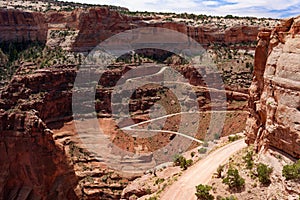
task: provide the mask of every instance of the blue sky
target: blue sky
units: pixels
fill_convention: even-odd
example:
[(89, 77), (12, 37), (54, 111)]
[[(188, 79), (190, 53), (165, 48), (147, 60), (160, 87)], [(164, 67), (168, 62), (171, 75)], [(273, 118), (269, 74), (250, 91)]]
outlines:
[(199, 14), (218, 15), (225, 15), (230, 14), (240, 16), (270, 17), (277, 18), (283, 18), (300, 15), (300, 0), (232, 0), (64, 0), (67, 1), (71, 1), (75, 2), (96, 4), (107, 5), (113, 5), (125, 7), (129, 8), (132, 11), (145, 11), (166, 12), (170, 12), (183, 13), (183, 12)]

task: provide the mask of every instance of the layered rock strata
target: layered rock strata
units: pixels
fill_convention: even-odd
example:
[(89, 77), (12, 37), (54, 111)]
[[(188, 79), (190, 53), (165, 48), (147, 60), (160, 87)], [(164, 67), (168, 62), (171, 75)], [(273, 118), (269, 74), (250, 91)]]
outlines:
[(36, 116), (36, 111), (33, 110), (25, 112), (5, 112), (1, 109), (0, 114), (0, 149), (1, 153), (0, 162), (0, 199), (77, 199), (75, 192), (77, 181), (74, 170), (65, 154), (64, 147), (53, 141), (52, 133), (46, 126), (41, 119)]
[(25, 12), (18, 10), (12, 10), (0, 9), (0, 42), (7, 42), (12, 41), (16, 42), (37, 41), (45, 43), (47, 39), (48, 25), (46, 22), (45, 16), (41, 13), (31, 12)]
[(300, 33), (299, 29), (300, 25), (300, 17), (295, 17), (284, 21), (273, 30), (263, 30), (258, 34), (259, 40), (256, 50), (253, 82), (250, 88), (250, 97), (249, 102), (250, 116), (247, 122), (247, 144), (254, 143), (259, 151), (269, 147), (273, 147), (283, 151), (295, 157), (300, 158)]
[(136, 28), (145, 27), (159, 27), (174, 30), (190, 36), (204, 46), (214, 43), (223, 44), (255, 42), (259, 26), (253, 26), (237, 25), (225, 29), (213, 28), (208, 25), (202, 25), (197, 27), (178, 22), (166, 22), (159, 18), (152, 17), (130, 16), (121, 14), (117, 11), (104, 7), (99, 8), (77, 9), (73, 11), (69, 12), (64, 11), (60, 12), (56, 11), (50, 11), (45, 13), (29, 12), (25, 12), (18, 10), (12, 10), (2, 9), (0, 12), (0, 41), (33, 41), (37, 40), (42, 42), (46, 42), (48, 46), (53, 47), (60, 46), (67, 50), (82, 52), (88, 52), (101, 42), (117, 33)]

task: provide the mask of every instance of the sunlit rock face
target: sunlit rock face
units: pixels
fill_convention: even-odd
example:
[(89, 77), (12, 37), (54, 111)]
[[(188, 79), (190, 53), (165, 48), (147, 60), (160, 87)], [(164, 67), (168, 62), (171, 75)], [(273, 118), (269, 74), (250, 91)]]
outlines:
[(0, 42), (4, 42), (11, 41), (18, 42), (35, 41), (46, 42), (47, 38), (48, 25), (45, 20), (46, 20), (42, 13), (30, 12), (25, 12), (18, 10), (12, 10), (0, 9)]
[(253, 82), (250, 88), (250, 95), (249, 106), (251, 114), (247, 122), (247, 142), (256, 144), (257, 150), (262, 150), (266, 147), (274, 147), (298, 158), (300, 157), (300, 33), (300, 17), (284, 20), (281, 25), (272, 30), (262, 30), (259, 34), (259, 41), (256, 50)]

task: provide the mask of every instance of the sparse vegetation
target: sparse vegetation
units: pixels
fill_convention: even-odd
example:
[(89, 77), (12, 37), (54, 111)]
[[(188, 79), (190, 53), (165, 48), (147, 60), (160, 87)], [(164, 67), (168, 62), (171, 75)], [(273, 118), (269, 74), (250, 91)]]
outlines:
[(228, 137), (229, 142), (233, 142), (240, 139), (242, 137), (238, 135), (235, 135), (231, 136), (233, 135), (229, 136)]
[(195, 156), (195, 152), (193, 152), (195, 151), (191, 152), (191, 157), (194, 157)]
[(300, 181), (300, 160), (297, 161), (297, 162), (291, 165), (285, 165), (283, 168), (282, 173), (284, 177), (288, 180), (296, 180)]
[(186, 158), (181, 155), (176, 155), (174, 159), (174, 164), (175, 166), (179, 166), (183, 169), (185, 170), (190, 166), (191, 166), (193, 161), (190, 159), (187, 160)]
[(155, 182), (156, 186), (157, 185), (164, 182), (166, 180), (163, 178), (158, 178)]
[(157, 200), (159, 199), (155, 196), (151, 197), (150, 197), (145, 200)]
[(35, 59), (37, 58), (40, 52), (41, 52), (45, 45), (42, 43), (38, 42), (34, 42), (24, 41), (24, 40), (20, 42), (4, 42), (0, 43), (0, 62), (1, 60), (0, 66), (2, 66), (0, 69), (0, 80), (10, 79), (10, 78), (15, 72), (19, 64), (15, 63), (15, 62), (21, 58), (24, 60)]
[(260, 182), (260, 183), (265, 184), (269, 184), (271, 183), (270, 176), (273, 171), (273, 168), (272, 168), (265, 164), (261, 163), (259, 163), (257, 167), (257, 170), (258, 178)]
[(230, 189), (237, 189), (237, 190), (242, 188), (243, 186), (244, 188), (245, 183), (245, 179), (242, 178), (239, 174), (238, 169), (236, 169), (232, 167), (230, 167), (227, 172), (227, 174), (225, 178), (224, 178), (222, 182), (227, 185), (228, 185)]
[(202, 147), (203, 148), (198, 149), (198, 152), (201, 154), (205, 154), (207, 151), (207, 149)]
[(222, 177), (222, 174), (224, 170), (224, 165), (219, 165), (217, 169), (217, 177), (220, 178)]
[(254, 164), (253, 159), (253, 151), (248, 151), (247, 153), (243, 158), (243, 159), (246, 163), (246, 168), (248, 169), (252, 169)]
[(208, 147), (209, 145), (210, 144), (206, 141), (204, 141), (203, 146), (204, 147)]
[(221, 197), (218, 199), (217, 197), (217, 200), (238, 200), (237, 197), (236, 197), (232, 195), (228, 197)]
[(214, 196), (210, 194), (210, 189), (211, 191), (212, 187), (208, 185), (204, 185), (200, 184), (201, 185), (196, 186), (196, 191), (195, 195), (196, 195), (198, 200), (213, 200), (214, 198)]

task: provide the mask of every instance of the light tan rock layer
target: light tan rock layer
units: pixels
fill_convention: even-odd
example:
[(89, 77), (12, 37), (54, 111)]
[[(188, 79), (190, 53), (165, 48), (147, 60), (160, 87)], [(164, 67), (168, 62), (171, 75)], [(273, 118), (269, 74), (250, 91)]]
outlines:
[(169, 22), (158, 20), (154, 17), (129, 16), (122, 14), (117, 11), (104, 7), (99, 8), (77, 9), (70, 12), (62, 11), (51, 11), (44, 13), (30, 12), (26, 12), (18, 10), (14, 10), (0, 9), (0, 41), (27, 41), (38, 40), (47, 43), (48, 46), (53, 47), (61, 46), (63, 49), (72, 51), (85, 52), (92, 49), (101, 42), (117, 33), (136, 28), (145, 27), (159, 27), (174, 30), (186, 34), (205, 46), (212, 43), (224, 44), (250, 42), (254, 42), (258, 33), (259, 26), (236, 25), (225, 29), (213, 27), (209, 24), (202, 24), (198, 26), (191, 26), (184, 23), (176, 22)]
[(259, 34), (259, 39), (256, 51), (253, 83), (250, 88), (250, 98), (249, 100), (250, 116), (247, 122), (247, 143), (254, 143), (258, 150), (262, 150), (269, 147), (273, 147), (283, 151), (295, 157), (300, 158), (300, 28), (300, 16), (298, 17), (284, 20), (281, 25), (272, 30), (262, 30)]

